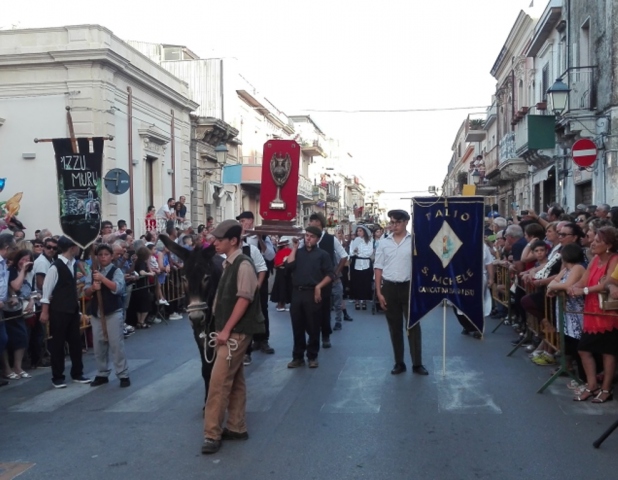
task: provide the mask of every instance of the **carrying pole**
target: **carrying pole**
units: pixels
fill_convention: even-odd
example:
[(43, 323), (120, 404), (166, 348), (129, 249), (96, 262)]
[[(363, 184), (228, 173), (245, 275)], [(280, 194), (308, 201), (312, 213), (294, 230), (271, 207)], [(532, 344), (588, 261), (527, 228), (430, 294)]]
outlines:
[(442, 376), (445, 377), (446, 375), (446, 320), (447, 304), (447, 300), (443, 299), (442, 303), (443, 307), (443, 363)]

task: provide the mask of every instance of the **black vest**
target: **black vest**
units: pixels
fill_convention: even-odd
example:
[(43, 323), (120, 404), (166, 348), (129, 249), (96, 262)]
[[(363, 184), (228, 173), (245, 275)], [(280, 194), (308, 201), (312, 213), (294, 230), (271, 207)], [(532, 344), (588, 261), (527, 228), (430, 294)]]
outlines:
[[(103, 306), (103, 312), (105, 315), (109, 315), (118, 310), (123, 308), (122, 296), (113, 294), (109, 288), (102, 284), (101, 285), (101, 294)], [(98, 296), (95, 292), (90, 303), (89, 310), (89, 314), (98, 317), (100, 316), (98, 300)], [(107, 280), (113, 281), (114, 272), (118, 267), (112, 266), (106, 276)]]
[(70, 314), (76, 314), (79, 310), (79, 306), (76, 285), (76, 281), (74, 276), (67, 265), (62, 260), (58, 259), (52, 264), (56, 267), (58, 274), (58, 278), (55, 286), (52, 292), (49, 309), (53, 311)]
[(334, 245), (335, 237), (326, 232), (325, 231), (319, 243), (319, 248), (326, 251), (329, 255), (334, 269), (336, 268), (337, 264), (335, 261), (335, 252)]

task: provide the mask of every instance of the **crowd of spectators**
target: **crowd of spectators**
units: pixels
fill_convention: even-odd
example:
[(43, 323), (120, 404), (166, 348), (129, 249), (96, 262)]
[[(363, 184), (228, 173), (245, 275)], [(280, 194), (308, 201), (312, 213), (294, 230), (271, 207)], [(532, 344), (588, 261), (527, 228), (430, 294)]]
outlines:
[[(559, 204), (553, 204), (545, 212), (538, 214), (531, 210), (513, 213), (512, 217), (507, 219), (494, 212), (488, 216), (486, 241), (496, 259), (494, 264), (508, 269), (512, 317), (505, 317), (507, 309), (498, 303), (491, 315), (495, 318), (503, 318), (518, 334), (511, 344), (525, 348), (532, 362), (539, 366), (556, 366), (560, 355), (564, 356), (571, 374), (580, 381), (570, 381), (567, 386), (575, 391), (573, 400), (603, 403), (612, 399), (616, 356), (618, 352), (618, 311), (605, 306), (604, 297), (618, 298), (618, 207), (578, 205), (575, 213), (567, 214)], [(565, 351), (559, 351), (555, 342), (548, 341), (549, 335), (561, 327), (559, 319), (562, 314), (564, 319)], [(535, 319), (541, 327), (533, 331), (527, 318)], [(495, 288), (507, 288), (505, 282)]]
[[(195, 230), (188, 223), (184, 196), (177, 202), (171, 199), (155, 215), (155, 207), (149, 207), (144, 224), (137, 229), (144, 234), (137, 237), (124, 219), (115, 224), (109, 221), (102, 221), (100, 234), (95, 243), (81, 253), (75, 264), (75, 273), (83, 314), (87, 311), (89, 299), (85, 291), (97, 266), (92, 264), (97, 245), (108, 244), (113, 254), (112, 264), (122, 271), (126, 285), (122, 297), (125, 339), (134, 334), (136, 329), (146, 329), (162, 321), (182, 319), (183, 291), (180, 278), (181, 261), (167, 249), (159, 239), (160, 233), (164, 233), (185, 248), (192, 249), (195, 244), (204, 242), (214, 227), (212, 218)], [(50, 358), (46, 340), (48, 335), (47, 326), (38, 321), (41, 311), (40, 299), (46, 274), (58, 255), (58, 235), (44, 227), (30, 235), (23, 230), (15, 229), (9, 233), (3, 232), (3, 238), (10, 241), (0, 253), (0, 375), (0, 385), (30, 377), (28, 370), (50, 367)], [(85, 319), (83, 341), (84, 350), (92, 346), (92, 337)]]

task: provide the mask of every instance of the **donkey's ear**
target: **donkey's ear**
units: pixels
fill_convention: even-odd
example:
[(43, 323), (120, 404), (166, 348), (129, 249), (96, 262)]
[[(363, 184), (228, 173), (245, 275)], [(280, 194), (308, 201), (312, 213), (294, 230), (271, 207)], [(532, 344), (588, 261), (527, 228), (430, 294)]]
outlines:
[[(207, 259), (213, 258), (216, 253), (216, 249), (214, 245), (215, 244), (211, 244), (207, 247), (202, 249), (202, 256)], [(199, 245), (198, 247), (195, 248), (199, 248)]]
[(166, 247), (170, 251), (184, 262), (188, 260), (190, 253), (190, 251), (182, 247), (173, 241), (165, 234), (160, 234), (159, 238), (163, 243)]

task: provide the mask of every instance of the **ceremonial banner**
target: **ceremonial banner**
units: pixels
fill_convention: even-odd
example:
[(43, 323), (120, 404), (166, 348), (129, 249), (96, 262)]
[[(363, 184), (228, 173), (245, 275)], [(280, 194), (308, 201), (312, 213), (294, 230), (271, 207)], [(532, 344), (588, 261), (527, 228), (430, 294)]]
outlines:
[(101, 218), (102, 183), (102, 163), (104, 138), (92, 138), (92, 153), (90, 149), (90, 143), (88, 139), (84, 138), (77, 139), (79, 153), (74, 153), (71, 139), (53, 139), (56, 163), (60, 222), (63, 233), (81, 247), (86, 248), (95, 241), (100, 232)]
[(482, 197), (414, 197), (413, 202), (412, 230), (413, 235), (412, 278), (411, 284), (409, 329), (446, 298), (469, 318), (479, 331), (483, 331), (484, 318), (483, 309), (483, 248), (484, 202)]
[(262, 172), (260, 190), (260, 214), (264, 220), (273, 221), (283, 221), (290, 222), (296, 218), (297, 204), (297, 195), (299, 179), (300, 147), (295, 140), (269, 140), (264, 145), (263, 149)]

